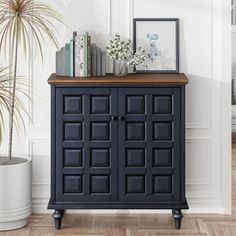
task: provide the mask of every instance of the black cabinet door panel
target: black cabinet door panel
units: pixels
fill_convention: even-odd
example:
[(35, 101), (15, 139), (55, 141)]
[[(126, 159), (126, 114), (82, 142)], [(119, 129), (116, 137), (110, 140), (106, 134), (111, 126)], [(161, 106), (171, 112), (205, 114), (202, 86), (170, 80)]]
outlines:
[(117, 116), (117, 89), (105, 88), (78, 88), (57, 88), (56, 91), (56, 179), (56, 201), (108, 201), (117, 199), (117, 188), (116, 184), (117, 176), (117, 122), (111, 120), (112, 116)]
[(118, 171), (119, 179), (119, 201), (152, 201), (157, 202), (180, 201), (180, 142), (181, 138), (180, 127), (180, 88), (121, 88), (119, 91), (119, 107), (118, 112), (121, 118), (118, 128), (119, 144), (119, 167)]

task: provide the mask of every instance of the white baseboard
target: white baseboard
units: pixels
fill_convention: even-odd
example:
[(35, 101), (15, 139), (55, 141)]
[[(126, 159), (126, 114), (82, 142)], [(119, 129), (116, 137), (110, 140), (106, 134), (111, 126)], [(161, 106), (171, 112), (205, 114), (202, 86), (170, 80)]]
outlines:
[[(187, 194), (187, 199), (190, 209), (182, 212), (193, 214), (232, 214), (228, 209), (222, 209), (220, 202), (220, 193), (214, 192), (209, 193), (203, 192), (196, 192), (192, 190), (188, 190), (186, 196)], [(54, 210), (48, 210), (47, 207), (49, 201), (50, 191), (50, 185), (47, 183), (42, 184), (36, 183), (38, 184), (33, 184), (33, 190), (32, 209), (33, 213), (52, 213)], [(170, 210), (67, 210), (68, 213), (92, 214), (117, 214), (122, 213), (133, 214), (137, 213), (141, 214), (156, 213), (170, 213)]]
[[(203, 201), (202, 199), (197, 201), (199, 201), (199, 205), (196, 205), (195, 201), (191, 201), (191, 198), (189, 201), (190, 210), (184, 210), (183, 213), (188, 214), (221, 214), (225, 215), (226, 214), (230, 214), (227, 209), (223, 209), (220, 207), (215, 205), (216, 202), (208, 202), (207, 204), (207, 200)], [(81, 214), (121, 214), (119, 213), (125, 214), (123, 213), (132, 214), (158, 214), (171, 213), (171, 211), (169, 210), (69, 210), (65, 211), (68, 213)], [(52, 214), (54, 210), (49, 210), (48, 211), (47, 206), (49, 199), (47, 198), (34, 198), (32, 202), (33, 206), (32, 207), (32, 212), (35, 214)]]

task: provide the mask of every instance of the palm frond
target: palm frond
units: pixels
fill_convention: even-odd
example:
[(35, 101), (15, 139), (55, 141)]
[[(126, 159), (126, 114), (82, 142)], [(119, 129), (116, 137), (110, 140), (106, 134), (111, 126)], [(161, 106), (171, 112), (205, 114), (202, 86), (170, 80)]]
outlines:
[[(28, 96), (24, 87), (25, 82), (20, 81), (17, 77), (18, 55), (18, 49), (22, 46), (26, 58), (34, 43), (39, 50), (43, 61), (43, 46), (45, 38), (46, 38), (58, 48), (58, 42), (56, 36), (56, 30), (54, 26), (55, 21), (63, 23), (62, 22), (60, 14), (55, 11), (42, 0), (0, 0), (0, 52), (4, 52), (6, 57), (6, 50), (8, 45), (10, 44), (10, 60), (14, 59), (14, 63), (13, 77), (0, 76), (0, 142), (2, 138), (2, 132), (4, 124), (2, 108), (6, 109), (10, 114), (9, 145), (9, 159), (11, 159), (12, 155), (13, 125), (16, 125), (17, 131), (21, 123), (24, 125), (24, 120), (22, 115), (22, 111), (27, 114), (27, 111), (24, 107), (24, 105), (20, 98), (16, 96), (16, 92), (22, 93), (24, 96), (29, 97)], [(11, 82), (12, 87), (9, 87), (9, 82)]]
[(36, 46), (39, 50), (43, 61), (43, 45), (45, 38), (49, 39), (52, 43), (54, 45), (58, 48), (58, 43), (56, 35), (56, 29), (54, 25), (55, 22), (62, 22), (62, 16), (58, 13), (42, 0), (0, 0), (0, 50), (2, 51), (6, 49), (7, 43), (11, 42), (12, 48), (16, 40), (21, 45), (26, 56), (32, 46), (32, 41), (30, 36), (32, 36)]
[[(5, 124), (4, 119), (7, 118), (3, 115), (6, 113), (10, 114), (11, 110), (12, 99), (12, 93), (13, 88), (12, 87), (12, 83), (14, 79), (14, 77), (8, 75), (7, 70), (9, 68), (3, 68), (5, 69), (0, 69), (0, 143), (1, 145)], [(16, 77), (18, 85), (16, 88), (17, 95), (15, 98), (15, 105), (14, 126), (15, 126), (18, 133), (23, 125), (23, 129), (25, 132), (25, 128), (24, 115), (26, 115), (30, 120), (30, 117), (25, 106), (24, 105), (22, 98), (25, 97), (28, 99), (31, 99), (27, 93), (28, 90), (30, 85), (29, 80), (25, 77)]]

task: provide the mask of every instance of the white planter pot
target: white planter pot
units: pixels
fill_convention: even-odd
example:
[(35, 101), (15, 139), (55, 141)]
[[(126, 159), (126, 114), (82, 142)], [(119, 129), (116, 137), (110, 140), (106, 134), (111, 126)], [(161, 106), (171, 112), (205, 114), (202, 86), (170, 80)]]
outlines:
[(27, 220), (31, 213), (31, 206), (32, 206), (31, 202), (32, 198), (31, 181), (31, 159), (26, 157), (23, 158), (29, 161), (19, 164), (11, 165), (0, 165), (0, 231), (12, 230), (16, 229), (21, 228), (27, 225)]

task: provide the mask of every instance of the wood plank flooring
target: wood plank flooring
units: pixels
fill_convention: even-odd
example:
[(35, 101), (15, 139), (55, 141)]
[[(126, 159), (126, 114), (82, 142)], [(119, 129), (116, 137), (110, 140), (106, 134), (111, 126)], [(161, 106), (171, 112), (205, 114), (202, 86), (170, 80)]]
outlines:
[(67, 236), (157, 236), (161, 235), (178, 236), (236, 236), (236, 144), (233, 144), (233, 212), (232, 216), (212, 215), (203, 215), (189, 214), (184, 216), (182, 228), (181, 230), (175, 230), (171, 214), (166, 214), (162, 215), (156, 214), (119, 214), (115, 215), (95, 214), (87, 215), (89, 214), (66, 214), (63, 219), (62, 228), (60, 231), (55, 230), (54, 226), (54, 222), (50, 214), (41, 214), (33, 215), (30, 219), (28, 226), (20, 230), (0, 233), (0, 236), (56, 236), (54, 235)]

